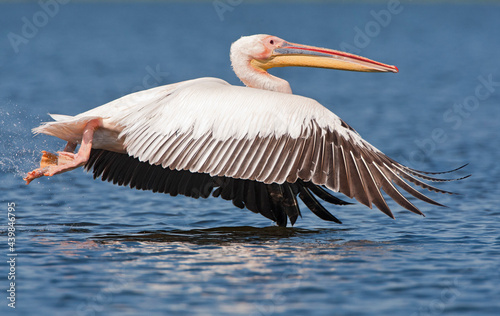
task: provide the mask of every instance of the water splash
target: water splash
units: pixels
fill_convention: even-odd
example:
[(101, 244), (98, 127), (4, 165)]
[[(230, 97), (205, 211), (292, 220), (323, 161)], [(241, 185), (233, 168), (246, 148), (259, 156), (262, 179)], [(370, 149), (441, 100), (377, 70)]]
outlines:
[(27, 171), (37, 167), (40, 159), (40, 152), (45, 149), (54, 148), (56, 140), (39, 136), (34, 140), (31, 129), (40, 124), (43, 120), (40, 116), (31, 114), (27, 109), (12, 103), (7, 102), (0, 105), (0, 172), (7, 174), (11, 174), (16, 177), (23, 177)]

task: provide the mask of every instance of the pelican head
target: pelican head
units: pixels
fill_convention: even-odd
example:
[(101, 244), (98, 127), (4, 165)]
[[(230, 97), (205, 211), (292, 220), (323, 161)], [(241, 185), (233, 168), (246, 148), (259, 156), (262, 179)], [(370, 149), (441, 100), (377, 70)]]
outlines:
[(251, 36), (242, 37), (231, 45), (231, 60), (234, 71), (237, 75), (247, 86), (257, 88), (282, 92), (291, 93), (291, 89), (288, 83), (284, 80), (270, 75), (267, 70), (274, 67), (284, 67), (291, 66), (312, 67), (365, 72), (398, 72), (398, 68), (394, 66), (374, 61), (370, 59), (345, 52), (329, 49), (293, 43), (288, 42), (278, 37), (269, 35), (260, 34)]

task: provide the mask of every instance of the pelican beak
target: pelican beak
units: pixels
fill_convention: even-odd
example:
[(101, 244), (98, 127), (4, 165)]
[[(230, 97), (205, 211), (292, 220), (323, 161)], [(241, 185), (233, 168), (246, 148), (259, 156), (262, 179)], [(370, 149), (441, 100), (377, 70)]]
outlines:
[(367, 58), (344, 52), (328, 49), (286, 42), (284, 42), (280, 47), (273, 50), (271, 57), (265, 60), (252, 60), (251, 62), (254, 67), (266, 70), (275, 67), (299, 66), (306, 67), (312, 67), (365, 72), (391, 72), (398, 73), (398, 67), (381, 63)]

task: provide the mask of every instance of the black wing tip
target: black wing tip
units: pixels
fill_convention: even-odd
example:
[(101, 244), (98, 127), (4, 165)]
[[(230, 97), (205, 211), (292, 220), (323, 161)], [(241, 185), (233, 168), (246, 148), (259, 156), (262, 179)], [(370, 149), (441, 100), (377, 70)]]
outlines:
[(446, 179), (431, 177), (427, 175), (439, 175), (452, 173), (460, 170), (464, 168), (470, 164), (468, 163), (456, 168), (448, 171), (440, 172), (430, 172), (418, 170), (401, 165), (405, 169), (410, 173), (422, 179), (433, 182), (446, 182), (459, 181), (470, 177), (473, 174), (469, 174), (465, 176), (457, 178)]
[(323, 220), (330, 221), (334, 222), (338, 224), (343, 224), (342, 221), (339, 220), (339, 219), (332, 215), (332, 217), (330, 218), (322, 218)]
[(462, 169), (469, 165), (469, 163), (465, 163), (467, 164), (462, 165), (457, 168), (451, 170), (438, 172), (433, 172), (423, 171), (407, 167), (406, 168), (413, 171), (418, 173), (435, 175), (452, 173)]
[(460, 178), (458, 178), (454, 181), (458, 181), (466, 179), (472, 176), (472, 174), (469, 174), (465, 176)]
[(307, 187), (301, 186), (300, 188), (299, 197), (309, 209), (313, 213), (320, 218), (326, 221), (332, 221), (341, 224), (343, 223), (322, 206), (312, 194)]
[(348, 202), (337, 197), (328, 192), (325, 185), (317, 185), (310, 181), (306, 182), (300, 179), (298, 181), (301, 185), (306, 187), (311, 190), (314, 194), (324, 201), (332, 204), (344, 206), (342, 205), (352, 205), (355, 203)]

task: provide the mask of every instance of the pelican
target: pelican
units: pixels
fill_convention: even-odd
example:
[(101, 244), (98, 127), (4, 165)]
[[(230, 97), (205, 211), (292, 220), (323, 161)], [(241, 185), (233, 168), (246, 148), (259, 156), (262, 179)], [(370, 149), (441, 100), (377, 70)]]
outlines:
[(301, 214), (297, 197), (316, 215), (324, 220), (342, 223), (317, 200), (338, 205), (352, 204), (333, 196), (331, 192), (339, 192), (371, 208), (375, 206), (390, 217), (394, 216), (382, 194), (382, 190), (403, 208), (420, 215), (425, 215), (401, 193), (398, 187), (418, 199), (437, 206), (444, 206), (414, 188), (409, 183), (434, 192), (453, 194), (430, 185), (427, 181), (450, 181), (434, 177), (436, 173), (422, 172), (403, 165), (390, 158), (366, 141), (343, 120), (313, 99), (293, 94), (288, 82), (269, 74), (267, 70), (274, 67), (300, 66), (366, 72), (399, 72), (397, 67), (341, 51), (292, 43), (272, 35), (254, 35), (241, 38), (232, 44), (230, 52), (231, 63), (235, 73), (247, 87), (234, 86), (221, 79), (203, 78), (180, 82), (130, 94), (75, 116), (51, 115), (54, 121), (44, 123), (32, 131), (57, 137), (67, 142), (64, 150), (54, 154), (43, 150), (40, 167), (28, 173), (24, 179), (27, 183), (42, 176), (52, 176), (80, 167), (93, 172), (93, 177), (137, 189), (196, 198), (214, 196), (229, 200), (238, 208), (246, 208), (270, 219), (280, 226), (286, 226), (288, 221), (293, 225)]

